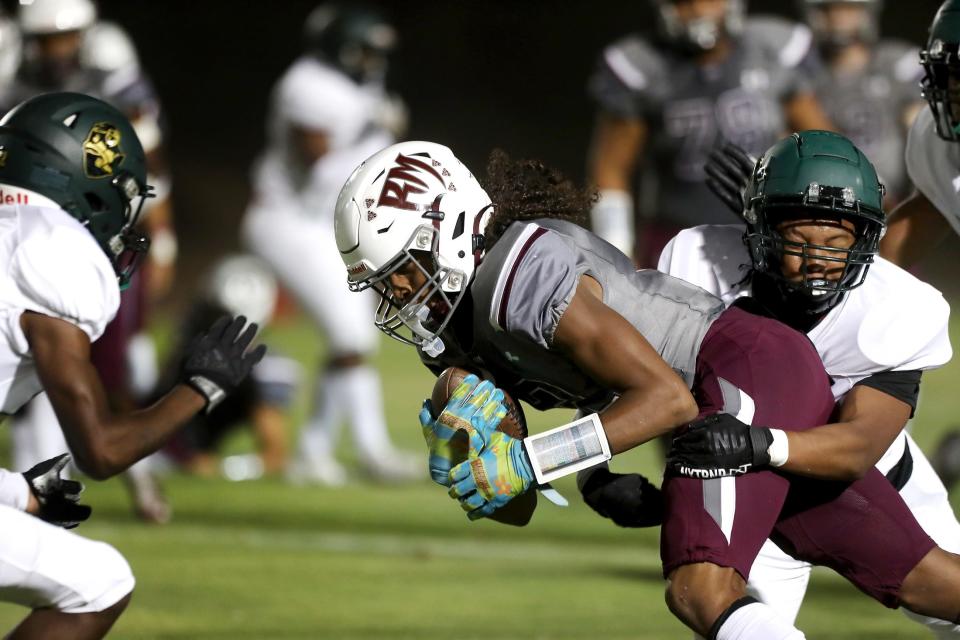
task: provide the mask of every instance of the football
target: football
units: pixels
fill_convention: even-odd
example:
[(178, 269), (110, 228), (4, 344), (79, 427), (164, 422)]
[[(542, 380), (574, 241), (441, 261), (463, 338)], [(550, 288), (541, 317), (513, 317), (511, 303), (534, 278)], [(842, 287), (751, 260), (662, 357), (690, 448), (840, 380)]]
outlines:
[[(519, 496), (488, 518), (494, 521), (514, 526), (524, 526), (530, 521), (537, 505), (537, 490), (531, 487), (527, 492)], [(431, 397), (431, 404), (436, 415), (445, 407), (453, 391), (470, 372), (459, 367), (449, 367), (442, 372), (435, 383)], [(504, 403), (507, 409), (507, 415), (498, 426), (498, 430), (516, 438), (525, 438), (528, 434), (525, 420), (521, 406), (504, 391)]]
[[(452, 393), (465, 377), (472, 372), (458, 367), (449, 367), (440, 374), (434, 386), (431, 397), (431, 402), (436, 418), (446, 405)], [(498, 430), (516, 438), (525, 438), (528, 434), (523, 413), (520, 405), (513, 400), (508, 393), (504, 390), (504, 404), (507, 409), (507, 415), (498, 426)]]

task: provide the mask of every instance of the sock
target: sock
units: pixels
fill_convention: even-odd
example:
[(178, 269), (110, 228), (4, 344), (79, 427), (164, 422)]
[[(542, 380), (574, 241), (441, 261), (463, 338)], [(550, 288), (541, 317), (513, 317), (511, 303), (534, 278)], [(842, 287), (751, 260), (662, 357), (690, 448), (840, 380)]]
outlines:
[(934, 638), (945, 640), (952, 638), (960, 638), (960, 626), (955, 623), (914, 613), (904, 608), (901, 609), (905, 615), (915, 621), (928, 627)]
[(783, 619), (770, 607), (761, 603), (752, 597), (748, 596), (735, 601), (717, 620), (710, 631), (709, 640), (805, 640), (805, 635)]
[(345, 389), (345, 370), (333, 369), (318, 380), (311, 415), (301, 430), (299, 442), (299, 453), (302, 460), (309, 466), (321, 466), (333, 460), (340, 429)]
[(379, 461), (394, 455), (394, 448), (389, 438), (384, 412), (379, 375), (372, 367), (363, 365), (350, 368), (343, 373), (344, 379), (343, 394), (340, 399), (347, 414), (360, 460), (368, 466), (375, 465)]

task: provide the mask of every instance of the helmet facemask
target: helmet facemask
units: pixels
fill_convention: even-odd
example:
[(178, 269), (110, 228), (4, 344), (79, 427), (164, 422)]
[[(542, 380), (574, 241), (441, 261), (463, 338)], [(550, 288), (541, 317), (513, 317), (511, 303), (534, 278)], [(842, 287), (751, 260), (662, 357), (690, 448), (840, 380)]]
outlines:
[(928, 103), (932, 112), (938, 135), (945, 140), (955, 142), (960, 141), (960, 59), (957, 54), (960, 47), (957, 43), (946, 43), (940, 40), (934, 40), (929, 47), (921, 52), (920, 57), (925, 73), (921, 83), (923, 97)]
[[(357, 282), (349, 282), (350, 291), (358, 291), (373, 288), (380, 298), (375, 317), (375, 326), (392, 338), (404, 343), (416, 346), (429, 356), (435, 357), (444, 351), (445, 346), (441, 337), (460, 301), (467, 283), (467, 276), (461, 271), (443, 266), (438, 258), (439, 234), (436, 229), (423, 224), (415, 230), (402, 250), (381, 269), (368, 278)], [(396, 296), (390, 282), (391, 276), (399, 272), (416, 273), (423, 282), (414, 293), (405, 300)]]
[[(879, 38), (879, 18), (883, 3), (878, 0), (804, 0), (802, 4), (807, 23), (814, 35), (821, 52), (829, 56), (855, 44), (872, 44)], [(829, 14), (833, 5), (842, 5), (839, 10), (846, 12), (832, 18)], [(844, 27), (837, 28), (837, 21)]]
[(659, 26), (662, 36), (681, 50), (693, 54), (702, 53), (714, 49), (724, 37), (736, 35), (742, 30), (744, 9), (742, 0), (727, 0), (727, 6), (723, 15), (718, 17), (698, 17), (688, 20), (682, 20), (678, 14), (675, 0), (656, 0), (659, 19)]
[[(141, 264), (150, 246), (150, 239), (135, 229), (147, 198), (155, 197), (150, 186), (141, 187), (133, 176), (123, 171), (111, 180), (118, 192), (120, 200), (124, 207), (124, 224), (118, 233), (107, 240), (105, 249), (117, 275), (119, 285), (122, 291), (128, 287), (133, 276)], [(88, 197), (91, 207), (94, 203)]]
[[(845, 294), (863, 284), (869, 267), (878, 253), (883, 230), (882, 213), (865, 210), (849, 188), (824, 186), (812, 183), (803, 197), (758, 197), (749, 204), (748, 218), (753, 218), (745, 238), (753, 263), (754, 272), (763, 274), (773, 280), (785, 300), (791, 300), (791, 307), (799, 307), (808, 314), (817, 315), (825, 313), (841, 302)], [(789, 240), (783, 236), (780, 227), (791, 220), (835, 220), (840, 227), (845, 221), (853, 224), (854, 243), (848, 248), (836, 247)], [(802, 280), (790, 279), (781, 269), (786, 255), (801, 259)], [(808, 266), (814, 262), (827, 264), (823, 271), (808, 272)]]

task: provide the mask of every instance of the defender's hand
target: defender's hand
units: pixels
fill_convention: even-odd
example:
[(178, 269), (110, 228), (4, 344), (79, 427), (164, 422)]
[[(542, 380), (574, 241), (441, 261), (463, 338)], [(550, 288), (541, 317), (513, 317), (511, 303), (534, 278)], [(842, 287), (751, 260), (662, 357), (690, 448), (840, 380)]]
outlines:
[(729, 143), (711, 153), (705, 166), (705, 171), (707, 175), (706, 184), (717, 197), (740, 218), (743, 214), (745, 206), (743, 195), (749, 183), (755, 166), (756, 160), (735, 144)]
[(751, 426), (743, 423), (730, 414), (719, 413), (691, 423), (687, 431), (673, 439), (667, 458), (667, 470), (677, 474), (697, 478), (708, 478), (739, 475), (767, 466), (771, 461), (769, 449), (774, 440), (773, 431), (768, 428)]
[(449, 475), (451, 486), (448, 495), (458, 500), (470, 519), (474, 520), (490, 515), (507, 504), (516, 497), (526, 492), (534, 481), (534, 473), (523, 445), (523, 441), (496, 430), (485, 429), (482, 420), (474, 418), (469, 434), (469, 444), (468, 459), (453, 468)]
[(80, 495), (84, 487), (80, 482), (59, 477), (62, 470), (71, 460), (70, 454), (64, 453), (59, 456), (42, 462), (23, 473), (32, 493), (40, 505), (38, 516), (45, 521), (68, 529), (73, 528), (90, 517), (92, 510), (89, 506), (79, 504)]
[(477, 419), (483, 430), (494, 431), (507, 413), (503, 400), (503, 392), (495, 387), (491, 381), (480, 381), (476, 375), (467, 375), (454, 390), (440, 415), (435, 420), (433, 409), (429, 399), (425, 400), (419, 416), (422, 432), (429, 451), (428, 465), (431, 477), (435, 482), (444, 486), (450, 486), (449, 473), (453, 467), (467, 459), (469, 444), (468, 429), (472, 428), (472, 420)]
[(662, 524), (664, 512), (664, 501), (661, 491), (640, 474), (620, 474), (611, 472), (604, 465), (591, 470), (580, 488), (585, 503), (600, 515), (611, 520), (618, 526), (632, 528), (652, 527)]
[(195, 337), (188, 347), (182, 369), (182, 381), (204, 396), (207, 402), (206, 411), (208, 413), (243, 382), (254, 365), (261, 360), (267, 350), (264, 344), (246, 352), (258, 329), (257, 323), (251, 323), (241, 335), (247, 319), (243, 316), (232, 319), (226, 315), (215, 322), (207, 333)]

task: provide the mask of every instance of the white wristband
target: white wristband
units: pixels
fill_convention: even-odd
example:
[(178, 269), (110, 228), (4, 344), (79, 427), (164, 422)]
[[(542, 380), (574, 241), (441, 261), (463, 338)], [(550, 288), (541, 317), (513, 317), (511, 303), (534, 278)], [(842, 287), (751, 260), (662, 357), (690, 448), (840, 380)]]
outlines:
[(9, 471), (4, 469), (0, 469), (0, 504), (6, 505), (25, 512), (29, 502), (30, 489), (25, 477), (22, 474)]
[(607, 439), (598, 415), (595, 413), (546, 432), (527, 437), (523, 442), (538, 483), (543, 484), (608, 460), (612, 457)]
[(623, 190), (608, 189), (600, 191), (600, 198), (591, 210), (591, 225), (594, 232), (630, 257), (632, 255), (634, 242), (634, 208), (631, 194)]
[(789, 455), (789, 443), (787, 435), (783, 430), (775, 429), (769, 429), (773, 437), (773, 441), (767, 451), (770, 457), (770, 466), (779, 467), (783, 465), (787, 462)]

